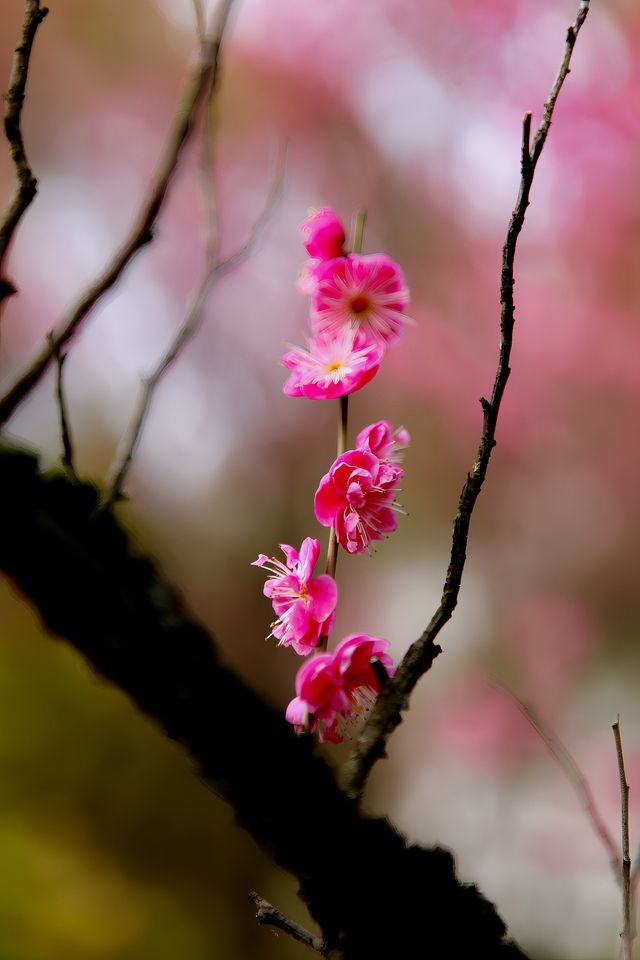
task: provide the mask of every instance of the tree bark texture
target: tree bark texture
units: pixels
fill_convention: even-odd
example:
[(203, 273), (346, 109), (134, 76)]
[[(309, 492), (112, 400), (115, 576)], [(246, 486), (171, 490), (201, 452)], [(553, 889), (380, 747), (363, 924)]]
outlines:
[(320, 928), (333, 956), (346, 960), (406, 957), (523, 960), (524, 955), (506, 938), (505, 926), (495, 909), (474, 886), (459, 883), (452, 855), (444, 849), (410, 846), (386, 820), (366, 818), (338, 788), (331, 768), (315, 754), (310, 737), (295, 737), (282, 715), (262, 700), (222, 663), (214, 640), (188, 613), (151, 561), (138, 555), (112, 512), (100, 510), (98, 490), (87, 484), (74, 483), (61, 474), (40, 474), (36, 456), (5, 444), (0, 450), (0, 567), (37, 609), (48, 630), (72, 644), (100, 674), (109, 678), (193, 756), (203, 777), (234, 808), (239, 822), (274, 861), (300, 879), (300, 894)]

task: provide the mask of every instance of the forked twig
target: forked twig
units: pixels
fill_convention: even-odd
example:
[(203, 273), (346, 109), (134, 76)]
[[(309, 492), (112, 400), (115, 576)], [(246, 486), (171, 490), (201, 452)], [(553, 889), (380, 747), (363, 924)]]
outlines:
[(0, 223), (0, 303), (17, 291), (14, 286), (3, 274), (5, 258), (14, 233), (24, 213), (36, 195), (37, 181), (28, 162), (21, 129), (21, 117), (25, 96), (31, 53), (37, 29), (48, 13), (48, 9), (40, 6), (39, 0), (26, 0), (21, 39), (14, 53), (8, 89), (4, 97), (4, 127), (10, 155), (16, 171), (17, 186)]
[(320, 937), (316, 936), (294, 921), (289, 918), (253, 890), (248, 894), (248, 898), (257, 908), (256, 918), (259, 924), (272, 926), (286, 933), (294, 939), (311, 948), (323, 956), (328, 956), (328, 947), (325, 941)]
[(181, 154), (193, 131), (195, 115), (199, 106), (212, 86), (216, 88), (219, 77), (223, 37), (234, 0), (223, 0), (217, 25), (212, 35), (202, 46), (200, 59), (184, 102), (178, 112), (160, 168), (128, 238), (101, 276), (95, 281), (53, 331), (51, 340), (44, 346), (28, 368), (0, 401), (0, 426), (4, 424), (39, 381), (55, 357), (55, 353), (72, 337), (103, 295), (115, 284), (136, 253), (153, 239), (153, 229), (164, 202), (167, 191), (178, 165)]
[(569, 72), (571, 57), (576, 39), (589, 10), (589, 0), (581, 0), (575, 22), (568, 28), (563, 58), (555, 81), (544, 107), (543, 116), (531, 146), (531, 113), (524, 116), (521, 152), (521, 178), (518, 196), (511, 217), (503, 250), (501, 273), (500, 349), (497, 370), (490, 399), (482, 398), (483, 426), (475, 461), (461, 491), (453, 530), (450, 560), (440, 603), (431, 620), (418, 640), (413, 643), (402, 660), (394, 677), (387, 683), (358, 739), (356, 747), (342, 771), (341, 783), (348, 795), (355, 798), (361, 795), (372, 767), (384, 755), (387, 742), (391, 734), (401, 721), (401, 711), (407, 708), (410, 695), (418, 681), (431, 667), (442, 648), (434, 641), (451, 616), (457, 604), (466, 557), (466, 549), (471, 517), (485, 478), (493, 447), (499, 410), (510, 371), (509, 366), (515, 319), (514, 295), (514, 262), (517, 243), (523, 225), (536, 167), (546, 140), (558, 95)]
[(284, 175), (284, 161), (280, 161), (278, 174), (274, 180), (262, 212), (253, 227), (250, 236), (233, 254), (224, 259), (207, 264), (204, 275), (195, 295), (192, 305), (174, 339), (154, 370), (143, 382), (139, 404), (129, 431), (124, 437), (114, 463), (101, 505), (103, 509), (109, 509), (121, 496), (124, 483), (139, 443), (156, 387), (171, 366), (198, 330), (208, 295), (215, 281), (243, 261), (253, 248), (260, 234), (268, 222), (281, 192)]

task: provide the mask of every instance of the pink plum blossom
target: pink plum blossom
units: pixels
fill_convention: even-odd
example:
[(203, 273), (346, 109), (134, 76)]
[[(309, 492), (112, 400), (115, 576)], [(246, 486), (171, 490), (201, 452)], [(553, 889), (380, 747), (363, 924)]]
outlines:
[(305, 247), (310, 257), (321, 261), (328, 260), (344, 256), (345, 229), (332, 208), (324, 207), (317, 210), (310, 209), (308, 217), (301, 223), (299, 229), (303, 238)]
[(352, 332), (346, 332), (333, 337), (315, 337), (309, 341), (309, 349), (295, 348), (284, 355), (280, 360), (291, 373), (283, 388), (285, 395), (315, 399), (333, 399), (352, 393), (366, 385), (376, 375), (384, 354), (384, 346), (374, 342), (364, 342), (359, 345)]
[(359, 553), (368, 549), (372, 541), (383, 539), (385, 535), (395, 530), (397, 525), (395, 513), (399, 508), (394, 500), (395, 492), (404, 475), (404, 470), (387, 460), (382, 460), (368, 450), (348, 450), (335, 460), (329, 471), (322, 479), (315, 495), (314, 505), (316, 517), (322, 525), (334, 527), (338, 542), (350, 553)]
[(409, 301), (409, 294), (401, 268), (385, 254), (359, 255), (350, 255), (319, 263), (313, 270), (311, 292), (311, 322), (314, 332), (327, 336), (334, 336), (345, 330), (361, 331), (369, 339), (388, 345), (398, 340), (408, 320), (404, 313)]
[(296, 696), (288, 705), (286, 717), (299, 731), (310, 723), (310, 731), (320, 727), (320, 739), (340, 743), (350, 719), (368, 709), (381, 688), (380, 678), (371, 664), (372, 658), (377, 658), (387, 675), (392, 675), (395, 669), (393, 661), (387, 652), (388, 641), (363, 634), (350, 634), (338, 645), (333, 653), (317, 654), (302, 665), (296, 677)]
[(387, 421), (382, 420), (372, 424), (361, 430), (356, 439), (356, 449), (369, 451), (380, 459), (398, 462), (402, 456), (402, 452), (410, 442), (410, 434), (403, 426), (394, 430), (392, 425)]
[(286, 564), (277, 559), (261, 554), (252, 565), (263, 567), (270, 573), (262, 591), (271, 601), (278, 618), (272, 625), (272, 635), (279, 640), (279, 645), (292, 647), (298, 654), (306, 655), (316, 646), (320, 637), (329, 634), (333, 624), (338, 592), (335, 580), (326, 573), (312, 578), (312, 573), (320, 552), (320, 543), (317, 539), (305, 538), (299, 552), (286, 543), (280, 545), (286, 559)]

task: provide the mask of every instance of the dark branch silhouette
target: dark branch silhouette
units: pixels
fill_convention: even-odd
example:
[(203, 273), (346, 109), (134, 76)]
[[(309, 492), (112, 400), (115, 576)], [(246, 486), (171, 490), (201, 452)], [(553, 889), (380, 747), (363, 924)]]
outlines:
[(31, 52), (38, 27), (48, 13), (48, 9), (40, 6), (39, 0), (26, 0), (22, 35), (14, 54), (8, 90), (4, 96), (4, 128), (11, 158), (15, 167), (17, 183), (16, 189), (0, 223), (0, 309), (4, 300), (16, 292), (15, 285), (4, 276), (4, 262), (15, 231), (23, 215), (36, 195), (37, 181), (28, 162), (21, 129), (21, 119), (26, 90)]

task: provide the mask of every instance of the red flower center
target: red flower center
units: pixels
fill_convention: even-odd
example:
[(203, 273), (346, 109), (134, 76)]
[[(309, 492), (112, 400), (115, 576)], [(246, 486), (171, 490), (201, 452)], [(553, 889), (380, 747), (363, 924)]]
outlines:
[(371, 304), (370, 299), (366, 296), (361, 294), (353, 297), (350, 302), (351, 311), (356, 314), (360, 314), (365, 312), (370, 309)]

